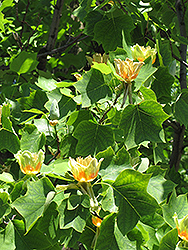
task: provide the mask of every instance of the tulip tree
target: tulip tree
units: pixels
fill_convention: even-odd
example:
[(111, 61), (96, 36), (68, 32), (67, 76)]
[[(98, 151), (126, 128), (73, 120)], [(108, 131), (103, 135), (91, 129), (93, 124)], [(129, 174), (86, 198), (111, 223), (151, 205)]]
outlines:
[(188, 94), (187, 85), (188, 1), (184, 0), (145, 0), (83, 1), (59, 0), (54, 1), (0, 0), (0, 7), (0, 234), (0, 250), (57, 250), (66, 249), (93, 250), (171, 250), (188, 249), (188, 204), (187, 200), (188, 186)]

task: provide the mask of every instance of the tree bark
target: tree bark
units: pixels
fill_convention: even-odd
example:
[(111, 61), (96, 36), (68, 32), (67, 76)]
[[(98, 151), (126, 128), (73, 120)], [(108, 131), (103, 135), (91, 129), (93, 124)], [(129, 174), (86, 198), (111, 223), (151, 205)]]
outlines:
[[(187, 38), (186, 31), (185, 21), (184, 20), (185, 10), (183, 9), (183, 5), (181, 0), (177, 0), (176, 3), (176, 11), (178, 19), (180, 31), (180, 35), (183, 37)], [(183, 89), (187, 88), (186, 77), (187, 72), (186, 67), (183, 63), (180, 62), (180, 83), (181, 89)], [(187, 45), (183, 44), (181, 44), (180, 47), (180, 53), (182, 60), (186, 62)]]

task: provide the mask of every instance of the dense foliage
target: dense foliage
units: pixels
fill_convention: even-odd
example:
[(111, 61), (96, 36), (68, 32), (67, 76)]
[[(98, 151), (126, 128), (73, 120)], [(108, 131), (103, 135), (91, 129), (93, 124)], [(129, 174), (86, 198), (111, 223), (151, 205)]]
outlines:
[(91, 250), (175, 250), (188, 248), (188, 227), (187, 223), (188, 207), (187, 199), (188, 185), (188, 114), (187, 65), (186, 60), (188, 40), (188, 0), (182, 0), (127, 0), (101, 1), (81, 0), (77, 1), (65, 0), (48, 1), (44, 0), (0, 0), (0, 114), (1, 119), (0, 136), (0, 250), (30, 250), (34, 249), (55, 250), (69, 248)]

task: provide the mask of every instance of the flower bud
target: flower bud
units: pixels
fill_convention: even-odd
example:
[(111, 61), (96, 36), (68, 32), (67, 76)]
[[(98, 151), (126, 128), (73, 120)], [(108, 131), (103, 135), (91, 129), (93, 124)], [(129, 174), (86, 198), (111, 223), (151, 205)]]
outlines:
[(26, 150), (22, 152), (21, 149), (15, 156), (20, 166), (21, 171), (25, 174), (35, 174), (39, 173), (43, 162), (45, 157), (44, 156), (44, 152), (40, 149), (38, 153), (31, 153), (30, 151)]
[(103, 158), (100, 159), (98, 163), (98, 160), (95, 158), (91, 158), (93, 157), (89, 156), (84, 159), (81, 157), (79, 157), (75, 160), (70, 157), (69, 160), (69, 165), (70, 167), (75, 180), (79, 181), (80, 182), (89, 182), (93, 180), (97, 177), (98, 173), (101, 163), (103, 160)]
[(109, 55), (106, 55), (105, 52), (102, 56), (100, 53), (96, 53), (92, 56), (94, 57), (92, 58), (88, 56), (86, 56), (87, 59), (90, 65), (92, 66), (93, 62), (102, 63), (103, 63), (107, 64), (108, 58), (109, 60)]
[(149, 46), (148, 46), (145, 48), (144, 46), (140, 46), (137, 44), (131, 47), (131, 48), (133, 59), (142, 62), (150, 56), (151, 56), (152, 61), (152, 65), (155, 61), (156, 59), (156, 51), (157, 53), (156, 49), (153, 49)]
[(59, 121), (57, 120), (50, 120), (49, 123), (51, 126), (56, 126), (57, 125)]
[(129, 83), (135, 79), (138, 75), (142, 66), (143, 66), (144, 62), (134, 62), (128, 58), (127, 57), (125, 61), (124, 61), (120, 59), (114, 59), (115, 67), (117, 74), (123, 78), (124, 80), (125, 81)]
[(92, 222), (96, 227), (100, 227), (101, 223), (102, 223), (102, 219), (98, 218), (100, 217), (94, 216), (92, 214)]

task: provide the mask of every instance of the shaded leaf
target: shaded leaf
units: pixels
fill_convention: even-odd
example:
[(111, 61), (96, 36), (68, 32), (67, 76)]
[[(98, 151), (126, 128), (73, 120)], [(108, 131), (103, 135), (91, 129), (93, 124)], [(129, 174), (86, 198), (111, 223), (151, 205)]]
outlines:
[(150, 177), (150, 175), (143, 174), (134, 170), (130, 169), (125, 169), (116, 179), (112, 186), (117, 193), (118, 195), (118, 200), (120, 197), (124, 199), (125, 203), (127, 203), (126, 207), (133, 211), (134, 214), (134, 212), (140, 217), (150, 214), (154, 213), (155, 211), (158, 207), (158, 205), (155, 199), (147, 193), (147, 187)]
[(182, 124), (184, 124), (187, 128), (188, 124), (188, 91), (186, 90), (184, 90), (184, 91), (178, 98), (177, 102), (175, 104), (175, 109), (174, 107), (175, 115), (176, 119)]
[(17, 152), (20, 148), (20, 142), (17, 136), (13, 133), (8, 130), (4, 129), (0, 129), (0, 152), (3, 149), (5, 149), (9, 151), (14, 154), (17, 153)]
[(159, 250), (174, 250), (176, 249), (176, 245), (178, 241), (178, 232), (176, 228), (174, 229), (173, 229), (164, 236), (161, 241), (159, 245)]
[(114, 224), (116, 215), (117, 214), (113, 213), (109, 215), (105, 217), (105, 218), (102, 222), (100, 227), (100, 231), (99, 236), (98, 236), (96, 245), (94, 249), (97, 250), (102, 250), (106, 249), (110, 250), (114, 250), (118, 249), (117, 243), (114, 234)]
[[(28, 182), (28, 188), (27, 192), (24, 196), (17, 199), (13, 202), (12, 206), (16, 208), (21, 215), (25, 218), (26, 224), (26, 229), (28, 230), (36, 221), (42, 214), (43, 212), (46, 200), (45, 193), (45, 178), (44, 178), (34, 182)], [(52, 188), (50, 187), (49, 187), (50, 189)], [(40, 189), (40, 193), (39, 191)]]
[(4, 230), (0, 231), (0, 242), (1, 250), (14, 250), (15, 248), (15, 240), (14, 235), (15, 235), (14, 231), (14, 227), (11, 221), (10, 221)]
[(124, 109), (120, 123), (120, 129), (121, 127), (124, 131), (126, 145), (130, 148), (134, 146), (135, 146), (144, 141), (160, 142), (162, 140), (160, 134), (160, 132), (162, 128), (162, 122), (168, 118), (169, 116), (162, 110), (162, 106), (156, 102), (155, 101), (147, 100), (149, 101), (144, 101), (137, 105), (129, 105)]
[(103, 20), (98, 22), (95, 26), (94, 31), (94, 39), (100, 44), (102, 44), (105, 51), (106, 52), (115, 50), (117, 47), (122, 45), (122, 31), (124, 31), (126, 41), (130, 42), (130, 33), (134, 28), (133, 22), (131, 18), (127, 15), (122, 15), (117, 17), (113, 17), (107, 20)]
[(171, 88), (174, 81), (174, 77), (170, 74), (168, 72), (168, 68), (166, 67), (159, 67), (159, 68), (155, 74), (154, 73), (155, 79), (152, 84), (152, 89), (155, 93), (159, 102), (161, 103), (165, 103), (165, 104), (171, 101), (172, 97), (171, 96)]
[(104, 150), (108, 147), (114, 144), (113, 132), (112, 129), (109, 127), (97, 124), (91, 121), (83, 121), (79, 123), (74, 132), (73, 135), (78, 141), (78, 143), (76, 147), (76, 154), (84, 156), (91, 154), (93, 155), (100, 151)]

